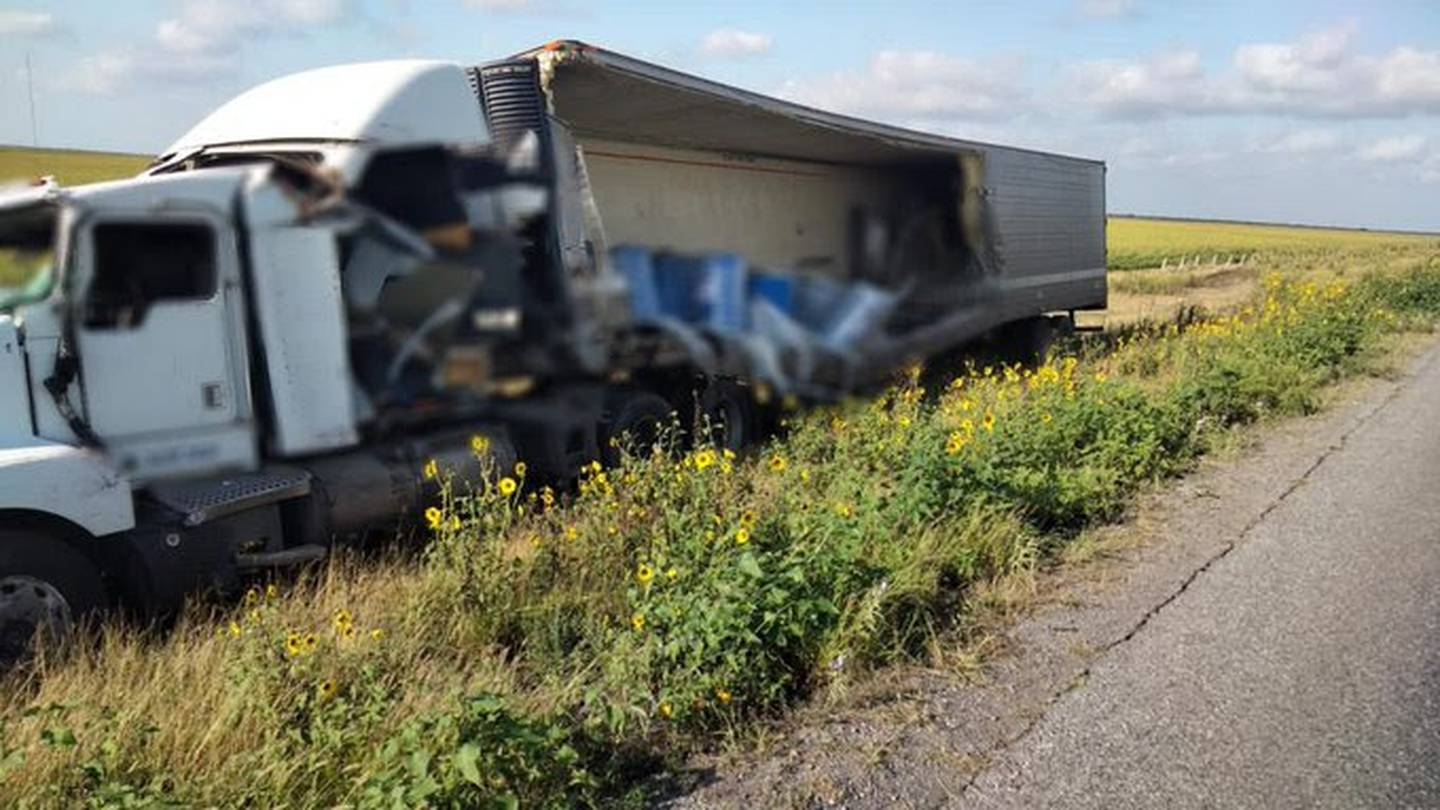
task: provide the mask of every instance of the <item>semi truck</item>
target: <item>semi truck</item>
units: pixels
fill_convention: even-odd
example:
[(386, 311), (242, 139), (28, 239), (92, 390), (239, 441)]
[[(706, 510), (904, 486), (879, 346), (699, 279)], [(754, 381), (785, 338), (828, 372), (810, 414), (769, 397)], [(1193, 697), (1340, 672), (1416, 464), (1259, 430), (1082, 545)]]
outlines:
[[(709, 440), (739, 448), (775, 401), (824, 402), (882, 384), (902, 365), (946, 353), (988, 334), (1032, 350), (1057, 321), (1106, 304), (1103, 162), (943, 137), (839, 116), (705, 80), (580, 42), (560, 41), (495, 62), (388, 61), (327, 67), (283, 77), (246, 91), (201, 120), (135, 178), (68, 189), (48, 182), (0, 194), (0, 261), (34, 267), (34, 281), (0, 299), (0, 660), (18, 661), (38, 634), (65, 634), (79, 621), (118, 606), (163, 616), (196, 591), (232, 592), (251, 579), (323, 558), (333, 544), (400, 527), (434, 495), (421, 469), (432, 459), (466, 482), (485, 464), (525, 460), (533, 477), (562, 484), (586, 463), (610, 456), (619, 437), (652, 435), (662, 419), (716, 426)], [(482, 462), (471, 450), (478, 435), (494, 458)]]

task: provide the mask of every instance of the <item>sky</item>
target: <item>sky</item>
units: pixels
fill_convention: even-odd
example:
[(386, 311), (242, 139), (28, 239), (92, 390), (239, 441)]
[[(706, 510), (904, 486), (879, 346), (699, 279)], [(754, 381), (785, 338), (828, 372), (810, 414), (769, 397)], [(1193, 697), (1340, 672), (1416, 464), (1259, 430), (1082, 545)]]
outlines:
[[(352, 61), (424, 56), (479, 64), (558, 38), (577, 39), (737, 86), (830, 110), (957, 137), (1058, 151), (1107, 161), (1108, 207), (1114, 212), (1440, 230), (1440, 3), (1433, 0), (1268, 0), (1189, 2), (1152, 0), (788, 1), (706, 3), (656, 0), (136, 0), (0, 1), (0, 143), (157, 153), (211, 109), (248, 86), (297, 70)], [(27, 85), (34, 87), (33, 129)]]

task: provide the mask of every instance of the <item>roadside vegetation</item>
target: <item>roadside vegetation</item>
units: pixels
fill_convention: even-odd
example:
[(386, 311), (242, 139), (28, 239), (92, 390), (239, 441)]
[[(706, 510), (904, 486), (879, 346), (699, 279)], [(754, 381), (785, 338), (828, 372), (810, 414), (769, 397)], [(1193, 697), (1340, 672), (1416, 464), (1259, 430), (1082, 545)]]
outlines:
[(918, 368), (874, 400), (794, 416), (784, 436), (742, 458), (708, 448), (636, 449), (617, 469), (587, 468), (578, 493), (562, 495), (526, 486), (525, 468), (493, 468), (483, 491), (459, 491), (437, 466), (428, 470), (444, 493), (425, 515), (430, 542), (422, 559), (337, 560), (310, 582), (257, 586), (239, 606), (195, 609), (169, 635), (150, 636), (119, 626), (104, 628), (96, 644), (49, 656), (30, 677), (7, 684), (0, 699), (0, 802), (8, 806), (554, 806), (640, 802), (643, 778), (805, 700), (836, 694), (878, 667), (931, 655), (963, 628), (986, 584), (1030, 572), (1091, 525), (1120, 518), (1137, 489), (1181, 472), (1238, 425), (1316, 409), (1325, 385), (1371, 366), (1395, 333), (1428, 328), (1440, 313), (1440, 250), (1422, 243), (1332, 254), (1324, 249), (1268, 263), (1258, 294), (1233, 311), (1133, 326), (1069, 347), (1035, 368), (980, 366), (933, 385)]

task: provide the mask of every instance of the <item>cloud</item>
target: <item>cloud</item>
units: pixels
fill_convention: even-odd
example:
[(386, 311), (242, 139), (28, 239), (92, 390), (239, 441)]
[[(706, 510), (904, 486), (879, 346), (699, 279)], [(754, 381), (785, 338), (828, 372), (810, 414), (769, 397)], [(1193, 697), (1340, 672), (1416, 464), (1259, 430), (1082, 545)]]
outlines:
[(1212, 75), (1206, 72), (1197, 52), (1181, 48), (1137, 60), (1102, 60), (1073, 65), (1068, 71), (1070, 92), (1107, 117), (1137, 119), (1192, 115), (1257, 114), (1286, 114), (1309, 117), (1368, 118), (1440, 114), (1440, 53), (1401, 45), (1379, 56), (1354, 53), (1354, 26), (1347, 24), (1307, 34), (1293, 43), (1249, 43), (1236, 47), (1228, 70)]
[(1426, 137), (1412, 134), (1382, 138), (1360, 149), (1357, 156), (1362, 160), (1368, 162), (1392, 163), (1417, 160), (1421, 155), (1426, 145)]
[(700, 48), (705, 55), (718, 58), (738, 58), (758, 55), (767, 53), (771, 50), (773, 42), (769, 35), (734, 29), (718, 29), (706, 34), (701, 43)]
[(1270, 154), (1307, 155), (1336, 151), (1342, 145), (1342, 139), (1338, 134), (1329, 130), (1300, 130), (1278, 137), (1260, 141), (1252, 144), (1251, 151)]
[(85, 59), (60, 83), (66, 87), (92, 93), (107, 93), (135, 80), (187, 83), (203, 82), (237, 72), (243, 45), (275, 36), (301, 36), (316, 28), (346, 22), (352, 9), (348, 0), (182, 0), (173, 15), (159, 21), (150, 40), (144, 44), (101, 51)]
[(1440, 184), (1440, 150), (1436, 150), (1430, 154), (1428, 158), (1421, 164), (1420, 171), (1420, 178), (1422, 182), (1429, 184)]
[(1023, 65), (1015, 60), (984, 62), (925, 51), (888, 51), (879, 51), (865, 70), (841, 72), (817, 81), (788, 81), (778, 93), (784, 98), (828, 110), (909, 123), (1002, 118), (1014, 115), (1027, 104), (1028, 93), (1023, 82)]
[(1079, 5), (1079, 11), (1084, 16), (1094, 18), (1115, 18), (1133, 16), (1136, 12), (1137, 0), (1080, 0)]
[(27, 37), (41, 37), (53, 35), (60, 31), (60, 26), (51, 13), (0, 9), (0, 36)]

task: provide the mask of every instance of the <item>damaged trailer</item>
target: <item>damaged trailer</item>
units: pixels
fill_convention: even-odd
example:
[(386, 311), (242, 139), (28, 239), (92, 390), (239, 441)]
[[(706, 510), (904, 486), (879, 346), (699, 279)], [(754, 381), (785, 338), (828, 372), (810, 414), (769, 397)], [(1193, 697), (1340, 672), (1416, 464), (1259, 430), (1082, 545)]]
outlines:
[(164, 615), (197, 589), (232, 592), (250, 578), (324, 557), (333, 542), (406, 527), (436, 492), (421, 470), (433, 458), (466, 481), (480, 472), (471, 443), (487, 446), (502, 466), (524, 458), (535, 478), (563, 484), (594, 458), (614, 459), (615, 439), (651, 437), (663, 421), (719, 425), (714, 440), (738, 448), (781, 398), (820, 403), (883, 384), (904, 364), (934, 357), (987, 334), (1030, 354), (1074, 311), (1106, 305), (1103, 163), (933, 136), (836, 116), (735, 89), (575, 42), (561, 42), (476, 68), (431, 61), (365, 63), (308, 71), (255, 87), (213, 112), (132, 180), (67, 189), (47, 186), (0, 195), (0, 253), (40, 267), (34, 284), (0, 299), (0, 661), (20, 658), (40, 628), (62, 631), (82, 616), (120, 603)]

